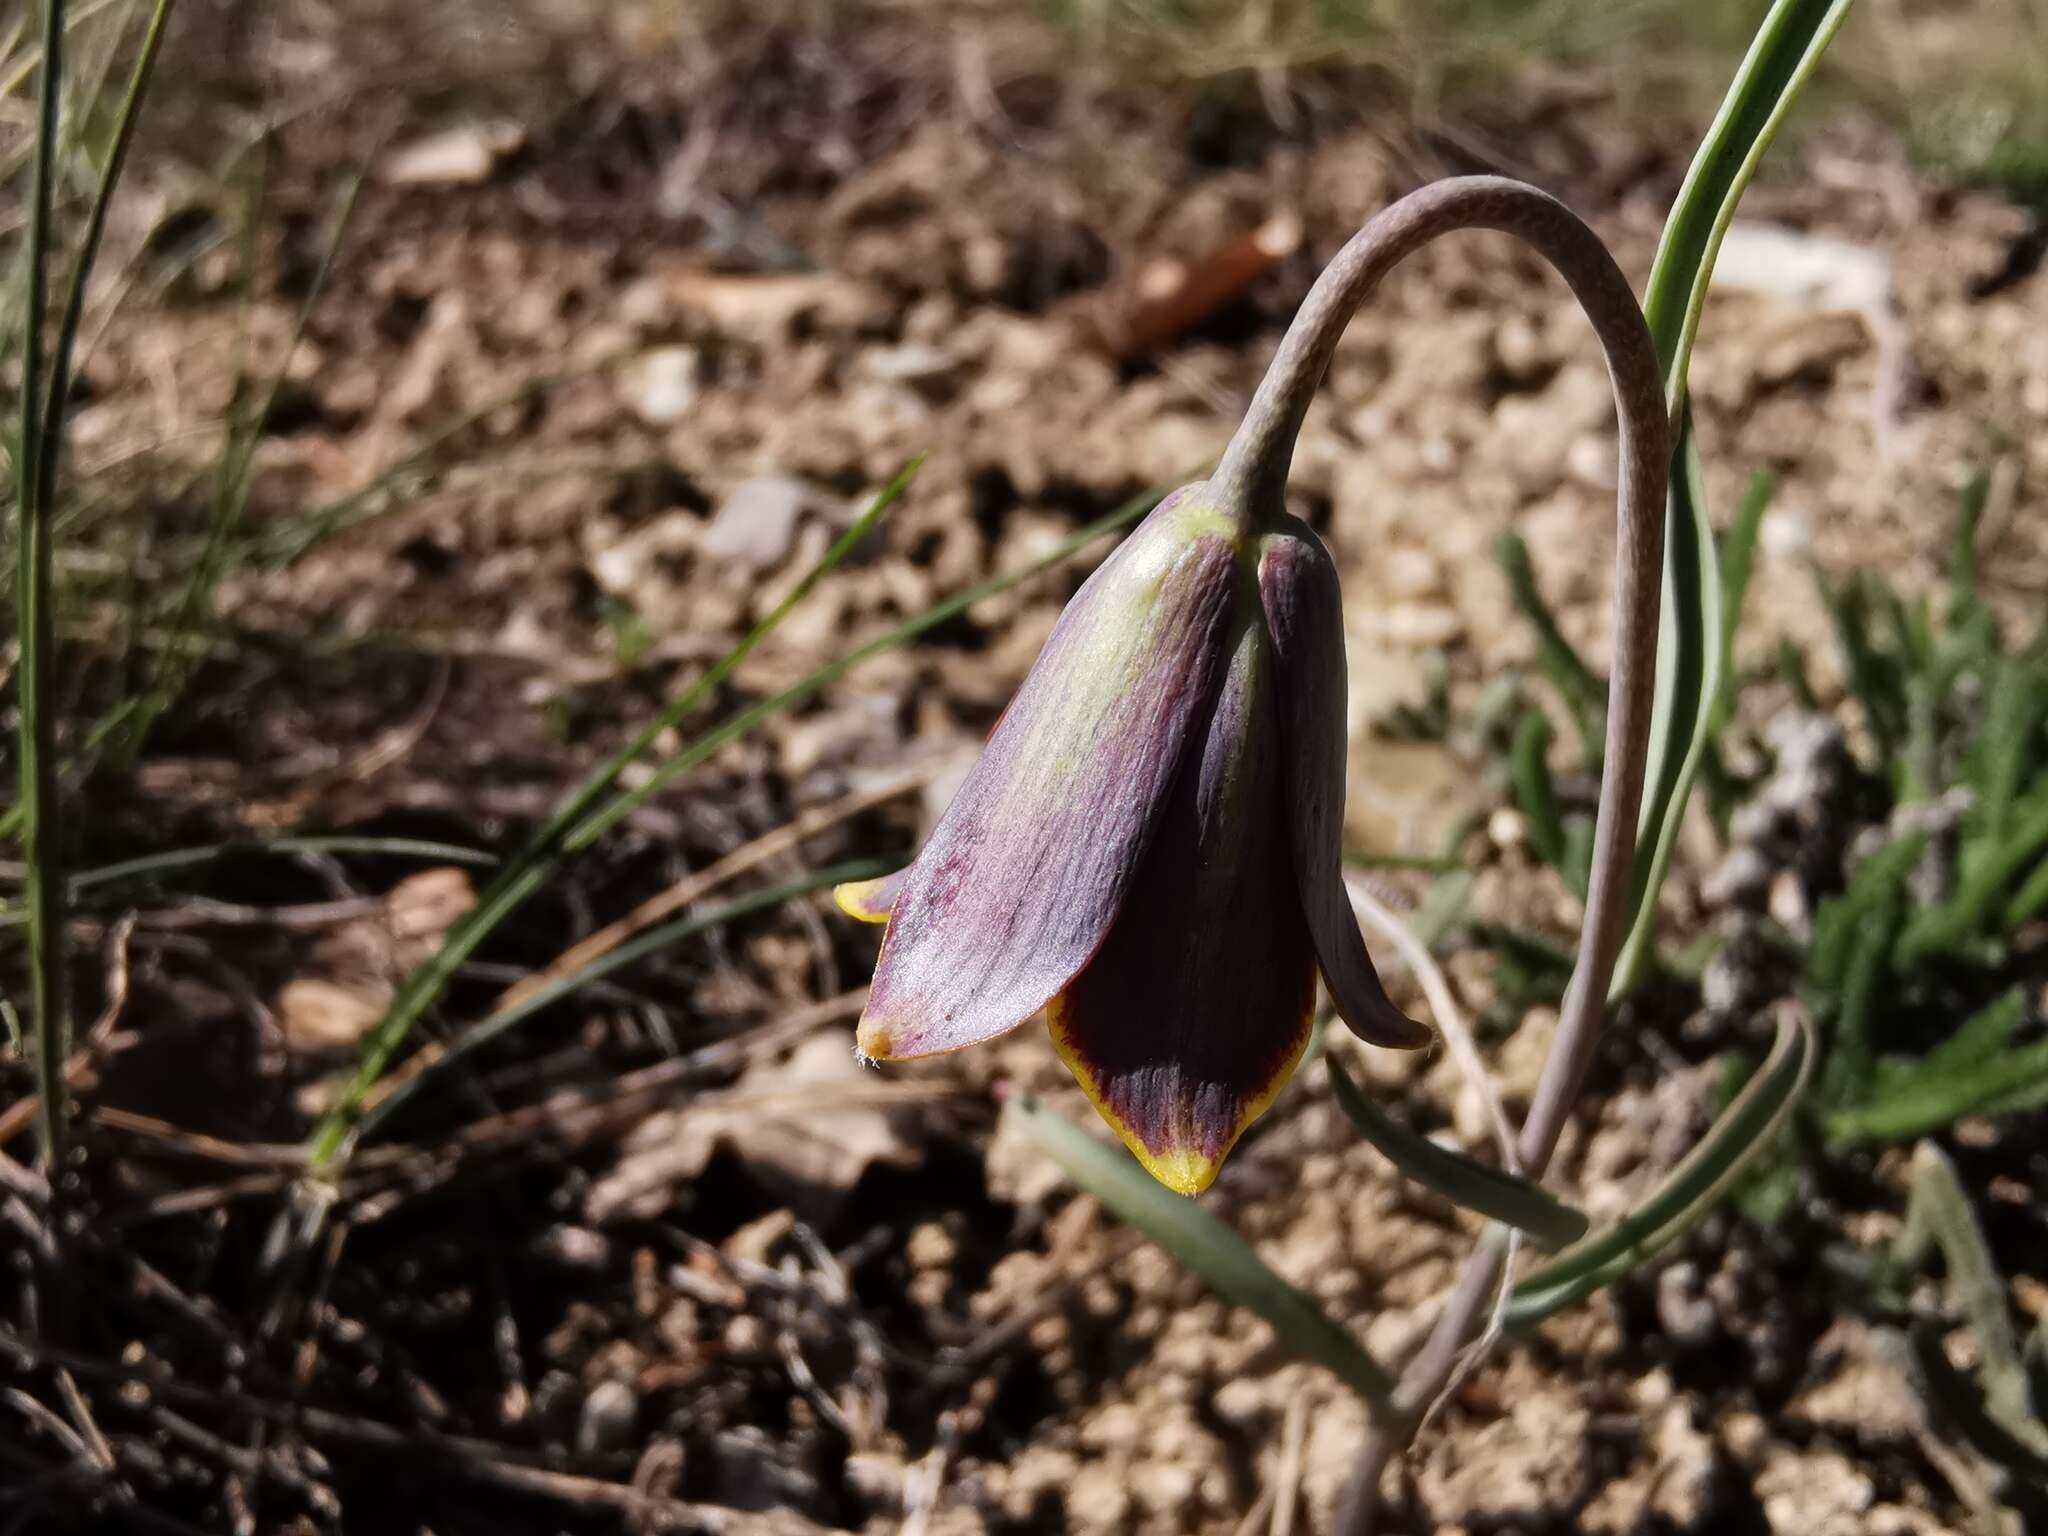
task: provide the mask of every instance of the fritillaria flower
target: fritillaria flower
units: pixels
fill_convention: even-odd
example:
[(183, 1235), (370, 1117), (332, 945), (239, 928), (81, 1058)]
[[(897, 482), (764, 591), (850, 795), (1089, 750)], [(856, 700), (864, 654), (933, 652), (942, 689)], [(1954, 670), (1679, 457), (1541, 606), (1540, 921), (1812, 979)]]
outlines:
[(924, 1057), (991, 1041), (1044, 1010), (1056, 1048), (1105, 1119), (1155, 1178), (1187, 1194), (1207, 1188), (1232, 1145), (1286, 1084), (1308, 1042), (1319, 973), (1349, 1027), (1380, 1046), (1419, 1047), (1431, 1036), (1391, 1004), (1364, 949), (1341, 879), (1340, 838), (1345, 775), (1345, 667), (1338, 582), (1329, 554), (1309, 527), (1277, 511), (1251, 516), (1246, 493), (1203, 481), (1169, 495), (1087, 581), (1063, 614), (980, 758), (913, 865), (885, 879), (839, 888), (843, 910), (888, 925), (856, 1046), (871, 1061)]
[(1170, 495), (1084, 585), (1066, 611), (961, 790), (910, 868), (838, 893), (847, 912), (888, 925), (856, 1048), (871, 1060), (926, 1056), (986, 1042), (1045, 1010), (1056, 1047), (1105, 1118), (1157, 1179), (1188, 1194), (1207, 1187), (1233, 1144), (1283, 1087), (1305, 1050), (1319, 972), (1344, 1020), (1365, 1040), (1416, 1048), (1431, 1038), (1387, 999), (1352, 920), (1339, 865), (1345, 770), (1345, 665), (1338, 580), (1314, 532), (1283, 512), (1287, 466), (1308, 407), (1350, 316), (1403, 256), (1453, 229), (1494, 228), (1525, 239), (1565, 277), (1606, 350), (1620, 426), (1617, 622), (1603, 787), (1578, 969), (1523, 1139), (1525, 1162), (1541, 1167), (1585, 1069), (1624, 925), (1652, 699), (1666, 474), (1671, 452), (1662, 371), (1636, 298), (1598, 237), (1554, 198), (1502, 177), (1462, 177), (1431, 184), (1381, 210), (1332, 259), (1308, 294), (1211, 478)]

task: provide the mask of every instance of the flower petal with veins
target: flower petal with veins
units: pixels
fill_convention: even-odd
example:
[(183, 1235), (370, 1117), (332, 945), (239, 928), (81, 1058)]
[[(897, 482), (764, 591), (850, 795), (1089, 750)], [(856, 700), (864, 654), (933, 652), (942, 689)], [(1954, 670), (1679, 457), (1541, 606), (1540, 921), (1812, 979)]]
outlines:
[(1230, 669), (1190, 771), (1178, 783), (1149, 852), (1101, 949), (1047, 1010), (1054, 1044), (1096, 1106), (1142, 1164), (1164, 1184), (1191, 1195), (1207, 1187), (1241, 1132), (1274, 1100), (1307, 1046), (1317, 965), (1293, 879), (1273, 698), (1269, 640), (1248, 591), (1240, 605)]
[(1276, 701), (1299, 899), (1313, 937), (1320, 968), (1338, 1011), (1355, 1034), (1383, 1047), (1416, 1048), (1430, 1043), (1431, 1030), (1401, 1014), (1388, 997), (1365, 948), (1344, 886), (1341, 864), (1346, 765), (1346, 663), (1340, 590), (1334, 564), (1319, 538), (1300, 520), (1287, 518), (1280, 530), (1262, 537), (1258, 573), (1260, 594), (1275, 649)]
[(1184, 762), (1193, 724), (1206, 716), (1220, 680), (1236, 558), (1229, 530), (1196, 485), (1170, 496), (1096, 571), (1069, 604), (985, 750), (898, 889), (856, 1046), (869, 1059), (916, 1057), (963, 1048), (1002, 1034), (1036, 1013), (1086, 965), (1114, 921)]

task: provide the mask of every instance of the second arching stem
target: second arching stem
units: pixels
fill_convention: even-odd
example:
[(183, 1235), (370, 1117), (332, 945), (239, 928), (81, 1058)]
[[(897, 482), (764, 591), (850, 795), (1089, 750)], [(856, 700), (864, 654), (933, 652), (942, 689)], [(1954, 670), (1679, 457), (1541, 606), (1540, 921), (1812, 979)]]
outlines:
[[(1526, 184), (1497, 177), (1466, 177), (1433, 183), (1393, 204), (1365, 224), (1330, 263), (1311, 290), (1210, 481), (1220, 503), (1259, 521), (1279, 513), (1293, 448), (1312, 398), (1350, 319), (1399, 260), (1444, 234), (1466, 229), (1492, 229), (1524, 239), (1560, 273), (1592, 324), (1607, 359), (1619, 424), (1615, 619), (1604, 758), (1584, 925), (1556, 1037), (1519, 1139), (1520, 1160), (1530, 1177), (1540, 1177), (1552, 1154), (1594, 1051), (1615, 959), (1626, 929), (1654, 689), (1671, 431), (1656, 352), (1635, 296), (1602, 241), (1561, 202)], [(1502, 1246), (1490, 1232), (1471, 1257), (1428, 1340), (1404, 1372), (1395, 1397), (1399, 1421), (1376, 1429), (1357, 1470), (1344, 1526), (1362, 1530), (1374, 1503), (1379, 1472), (1448, 1381), (1501, 1279)]]

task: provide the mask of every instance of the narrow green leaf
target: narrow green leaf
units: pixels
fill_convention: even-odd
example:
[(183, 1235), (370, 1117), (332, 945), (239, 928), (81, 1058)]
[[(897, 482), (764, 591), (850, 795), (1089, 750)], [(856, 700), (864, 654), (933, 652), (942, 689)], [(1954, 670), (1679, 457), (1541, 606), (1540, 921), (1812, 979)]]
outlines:
[(1602, 759), (1605, 724), (1605, 685), (1591, 670), (1563, 634), (1537, 584), (1526, 545), (1518, 533), (1504, 532), (1496, 544), (1496, 556), (1506, 575), (1513, 602), (1535, 633), (1539, 665), (1557, 690), (1580, 739), (1583, 758), (1589, 768), (1597, 769)]
[(593, 842), (601, 831), (627, 816), (674, 777), (676, 760), (690, 757), (688, 751), (678, 754), (636, 789), (604, 798), (626, 769), (699, 704), (865, 539), (901, 494), (922, 462), (919, 458), (900, 471), (782, 601), (633, 738), (570, 793), (443, 938), (438, 949), (406, 978), (381, 1021), (364, 1038), (356, 1071), (314, 1131), (308, 1147), (312, 1167), (323, 1168), (342, 1152), (363, 1102), (417, 1022), (436, 1001), (460, 967), (500, 923), (542, 887), (565, 855)]
[(2048, 849), (2048, 793), (2043, 793), (2018, 813), (2016, 824), (1997, 844), (1972, 864), (1952, 898), (1944, 906), (1920, 913), (1907, 926), (1900, 940), (1900, 964), (1910, 966), (1933, 954), (1955, 952), (1983, 933), (1995, 910), (2003, 907), (2007, 887), (2023, 874), (2034, 879), (2044, 849)]
[(1827, 1140), (1834, 1147), (1908, 1140), (1944, 1129), (1967, 1115), (1999, 1116), (2034, 1109), (2048, 1102), (2048, 1040), (2040, 1040), (1939, 1079), (1913, 1084), (1885, 1097), (1830, 1113), (1825, 1122)]
[(1976, 796), (1967, 823), (1971, 839), (1996, 847), (2010, 832), (2012, 820), (2023, 799), (2023, 788), (2035, 763), (2042, 724), (2048, 717), (2048, 669), (2037, 646), (2031, 651), (1991, 659), (1982, 726), (1965, 759), (1965, 775)]
[(1951, 592), (1948, 625), (1952, 633), (1962, 631), (1974, 623), (1983, 606), (1979, 592), (1977, 550), (1977, 532), (1988, 500), (1989, 476), (1980, 470), (1971, 476), (1960, 497), (1952, 544), (1950, 567)]
[(1731, 718), (1738, 691), (1733, 649), (1753, 570), (1755, 554), (1764, 517), (1776, 488), (1775, 477), (1767, 471), (1758, 471), (1752, 477), (1737, 508), (1735, 519), (1719, 546), (1722, 592), (1718, 681), (1709, 728), (1710, 736), (1717, 738)]
[(1685, 392), (1685, 376), (1715, 258), (1740, 200), (1761, 159), (1849, 9), (1851, 0), (1776, 0), (1758, 30), (1715, 119), (1696, 154), (1667, 221), (1646, 291), (1643, 310), (1667, 372), (1667, 388), (1675, 411)]
[(1898, 760), (1909, 726), (1904, 674), (1896, 658), (1886, 655), (1874, 638), (1871, 609), (1884, 606), (1880, 580), (1869, 572), (1855, 572), (1839, 586), (1831, 586), (1816, 571), (1815, 580), (1831, 620), (1850, 692), (1855, 696), (1877, 747), (1880, 761), (1889, 765)]
[(1926, 834), (1917, 831), (1872, 854), (1859, 866), (1842, 894), (1823, 903), (1815, 916), (1814, 939), (1809, 952), (1807, 970), (1809, 982), (1823, 989), (1839, 989), (1847, 977), (1857, 935), (1882, 918), (1887, 908), (1894, 903), (1926, 847)]
[(1851, 0), (1774, 0), (1700, 148), (1667, 221), (1645, 292), (1644, 313), (1665, 369), (1666, 397), (1681, 430), (1671, 480), (1656, 697), (1627, 938), (1609, 992), (1617, 998), (1641, 983), (1653, 960), (1656, 902), (1671, 859), (1684, 806), (1711, 736), (1722, 646), (1718, 630), (1722, 607), (1714, 543), (1686, 402), (1687, 370), (1716, 255), (1758, 163), (1848, 10)]
[(1970, 1382), (1947, 1358), (1940, 1330), (1923, 1324), (1909, 1330), (1909, 1373), (1924, 1396), (1972, 1448), (2000, 1467), (2038, 1484), (2048, 1480), (2048, 1452), (2015, 1436), (2008, 1426), (1994, 1417)]
[[(124, 722), (119, 756), (131, 765), (138, 758), (156, 722), (175, 704), (196, 671), (201, 651), (192, 642), (208, 613), (211, 598), (230, 566), (234, 535), (243, 523), (256, 478), (257, 456), (266, 426), (315, 309), (324, 292), (370, 167), (366, 157), (343, 189), (317, 265), (299, 305), (282, 354), (253, 408), (234, 408), (222, 448), (204, 540), (181, 588), (171, 625), (173, 644), (165, 648), (132, 716)], [(245, 275), (254, 271), (257, 210), (253, 205), (245, 214), (248, 248), (242, 257)], [(246, 347), (252, 331), (245, 319), (237, 346)], [(239, 358), (234, 375), (238, 390), (247, 380)]]
[(1811, 1029), (1802, 1016), (1788, 1013), (1780, 1022), (1776, 1040), (1765, 1062), (1693, 1151), (1680, 1161), (1636, 1211), (1612, 1227), (1601, 1229), (1524, 1278), (1514, 1289), (1507, 1312), (1510, 1326), (1528, 1327), (1623, 1277), (1677, 1240), (1708, 1214), (1749, 1162), (1771, 1142), (1804, 1091), (1816, 1051)]
[(404, 1103), (456, 1062), (558, 1002), (635, 963), (703, 933), (839, 883), (872, 878), (900, 866), (901, 860), (868, 858), (836, 864), (655, 927), (573, 971), (556, 978), (503, 1011), (492, 1014), (458, 1032), (443, 1054), (426, 1070), (395, 1087), (385, 1099), (364, 1114), (357, 1129), (358, 1139), (368, 1139)]
[[(1154, 488), (1080, 530), (1036, 560), (969, 587), (867, 641), (768, 698), (739, 713), (660, 765), (636, 794), (642, 800), (775, 715), (804, 702), (874, 656), (905, 645), (971, 608), (975, 603), (1064, 563), (1081, 549), (1137, 520), (1163, 496), (1167, 488)], [(634, 808), (622, 802), (581, 824), (567, 846), (574, 848), (587, 844)]]
[(252, 534), (249, 558), (275, 569), (290, 565), (326, 538), (369, 520), (381, 507), (404, 502), (404, 494), (447, 468), (445, 451), (462, 436), (490, 418), (533, 401), (565, 383), (607, 372), (642, 354), (628, 348), (525, 380), (438, 425), (403, 455), (364, 484), (311, 509), (305, 516), (268, 525)]
[(1434, 949), (1449, 931), (1467, 919), (1476, 886), (1476, 876), (1472, 871), (1461, 866), (1447, 870), (1430, 883), (1416, 909), (1409, 919), (1409, 925), (1418, 942), (1428, 949)]
[(1119, 1217), (1147, 1235), (1227, 1301), (1247, 1308), (1266, 1320), (1283, 1343), (1300, 1356), (1325, 1366), (1355, 1390), (1376, 1412), (1391, 1413), (1392, 1381), (1349, 1332), (1325, 1315), (1312, 1298), (1275, 1274), (1242, 1237), (1199, 1204), (1160, 1185), (1123, 1151), (1048, 1111), (1029, 1093), (1013, 1092), (1007, 1106), (1015, 1122), (1079, 1186)]
[(1886, 992), (1892, 969), (1894, 940), (1900, 921), (1900, 902), (1895, 892), (1876, 917), (1855, 929), (1850, 939), (1850, 954), (1840, 991), (1827, 1018), (1829, 1049), (1823, 1066), (1818, 1097), (1822, 1103), (1832, 1107), (1866, 1100), (1875, 1070), (1874, 1025), (1881, 995)]
[(2048, 911), (2048, 861), (2044, 861), (2033, 872), (2015, 894), (2005, 911), (2003, 925), (2008, 933), (2015, 931)]
[(1529, 842), (1540, 858), (1563, 874), (1577, 895), (1584, 898), (1585, 884), (1572, 881), (1567, 833), (1548, 763), (1548, 750), (1554, 735), (1549, 720), (1541, 709), (1531, 706), (1525, 710), (1515, 730), (1509, 764), (1516, 800), (1526, 820)]
[(118, 111), (107, 158), (74, 259), (51, 361), (50, 375), (53, 385), (42, 426), (41, 464), (53, 483), (62, 448), (74, 351), (85, 308), (87, 289), (97, 262), (111, 198), (122, 174), (172, 6), (172, 0), (156, 0)]
[(2038, 1454), (2048, 1454), (2048, 1431), (2035, 1416), (2031, 1384), (2011, 1318), (2006, 1283), (1997, 1268), (1950, 1159), (1930, 1141), (1917, 1147), (1905, 1223), (1894, 1245), (1894, 1260), (1917, 1267), (1930, 1244), (1940, 1247), (1949, 1282), (1975, 1339), (1979, 1356), (1976, 1374), (1986, 1412), (1999, 1425)]
[(1568, 888), (1583, 899), (1590, 886), (1595, 826), (1592, 816), (1578, 815), (1568, 818), (1565, 824), (1565, 850), (1560, 872)]
[(1713, 714), (1719, 687), (1720, 638), (1717, 632), (1721, 601), (1713, 534), (1706, 514), (1703, 475), (1687, 408), (1682, 421), (1670, 492), (1656, 680), (1636, 861), (1631, 887), (1631, 919), (1608, 992), (1613, 1001), (1639, 986), (1654, 964), (1657, 897), (1674, 854), (1685, 801), (1712, 737)]
[(1976, 1069), (2005, 1051), (2025, 1012), (2025, 993), (2016, 988), (1981, 1009), (1932, 1051), (1920, 1057), (1892, 1057), (1880, 1062), (1875, 1081), (1879, 1098), (1914, 1089), (1917, 1083), (1938, 1081)]
[(65, 1151), (67, 1098), (64, 1073), (70, 1046), (66, 989), (66, 888), (59, 837), (56, 725), (50, 695), (54, 670), (54, 466), (41, 462), (47, 412), (61, 415), (66, 382), (44, 372), (46, 285), (62, 89), (65, 12), (64, 0), (43, 0), (41, 63), (26, 244), (21, 353), (20, 414), (15, 457), (17, 509), (17, 580), (16, 745), (21, 846), (26, 869), (25, 890), (39, 1146), (44, 1165), (54, 1171)]
[(1554, 1248), (1579, 1240), (1588, 1228), (1587, 1218), (1535, 1183), (1441, 1146), (1394, 1120), (1363, 1093), (1333, 1055), (1326, 1060), (1335, 1101), (1364, 1138), (1382, 1153), (1403, 1175), (1440, 1192), (1462, 1206), (1528, 1233), (1545, 1247)]
[(238, 855), (319, 853), (418, 859), (484, 867), (496, 862), (493, 855), (461, 845), (428, 840), (338, 834), (334, 835), (306, 835), (229, 841), (134, 858), (77, 872), (70, 881), (73, 895), (94, 888), (156, 878)]
[(1474, 941), (1492, 952), (1502, 965), (1527, 978), (1540, 979), (1560, 992), (1571, 975), (1572, 955), (1540, 934), (1510, 925), (1491, 923), (1475, 923), (1471, 925)]

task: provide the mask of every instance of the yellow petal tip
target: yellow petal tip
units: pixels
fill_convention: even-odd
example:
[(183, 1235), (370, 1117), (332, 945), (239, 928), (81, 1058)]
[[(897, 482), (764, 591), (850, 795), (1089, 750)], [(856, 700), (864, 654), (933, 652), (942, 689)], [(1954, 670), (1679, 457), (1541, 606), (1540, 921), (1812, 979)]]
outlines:
[(862, 922), (879, 924), (888, 922), (892, 908), (890, 897), (894, 893), (883, 889), (893, 884), (891, 876), (876, 879), (844, 883), (834, 887), (832, 894), (835, 903), (843, 913)]
[(1117, 1125), (1110, 1121), (1140, 1165), (1161, 1184), (1185, 1196), (1194, 1197), (1210, 1187), (1220, 1170), (1220, 1162), (1188, 1149), (1177, 1149), (1155, 1154), (1142, 1148)]
[(872, 1065), (891, 1059), (893, 1043), (891, 1033), (886, 1026), (873, 1025), (864, 1019), (857, 1025), (855, 1044), (855, 1055), (864, 1063)]

